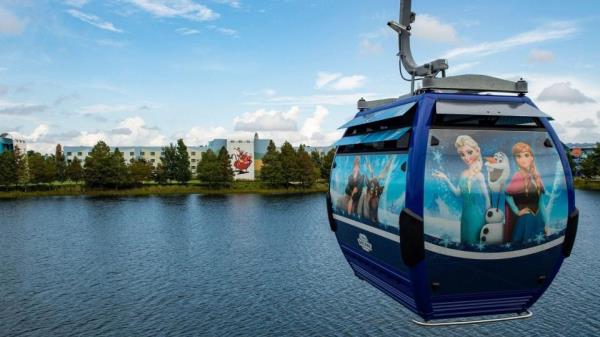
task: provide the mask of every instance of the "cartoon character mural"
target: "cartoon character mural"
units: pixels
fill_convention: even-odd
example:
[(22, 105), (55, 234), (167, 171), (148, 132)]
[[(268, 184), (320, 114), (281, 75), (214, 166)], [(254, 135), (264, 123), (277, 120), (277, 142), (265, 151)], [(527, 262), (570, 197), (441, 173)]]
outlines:
[(541, 235), (545, 235), (545, 207), (542, 196), (546, 192), (541, 178), (536, 168), (533, 150), (529, 144), (522, 142), (518, 142), (513, 146), (512, 152), (519, 170), (513, 176), (506, 190), (506, 213), (508, 217), (505, 230), (505, 241), (520, 242), (524, 242), (531, 241)]
[(366, 161), (366, 166), (370, 176), (365, 176), (364, 190), (358, 204), (360, 213), (362, 217), (367, 218), (374, 222), (378, 222), (378, 211), (380, 198), (385, 187), (380, 182), (380, 180), (385, 178), (388, 174), (392, 163), (392, 161), (388, 161), (380, 173), (376, 175), (368, 158)]
[[(480, 233), (480, 241), (489, 244), (499, 244), (506, 241), (504, 236), (505, 220), (504, 211), (499, 208), (501, 196), (503, 192), (505, 184), (509, 177), (510, 173), (509, 157), (503, 152), (497, 152), (491, 157), (485, 157), (486, 161), (485, 165), (487, 173), (487, 181), (490, 191), (490, 199), (492, 203), (492, 208), (487, 209), (485, 216), (485, 224)], [(496, 196), (495, 208), (494, 205), (494, 193)]]
[(351, 173), (347, 179), (347, 183), (345, 189), (345, 195), (338, 199), (338, 208), (345, 210), (349, 214), (357, 215), (358, 205), (363, 191), (364, 183), (364, 176), (360, 172), (360, 156), (356, 156), (354, 160)]
[(236, 170), (236, 174), (241, 174), (248, 173), (248, 169), (252, 163), (252, 155), (238, 147), (237, 147), (232, 155), (233, 160), (233, 165)]
[(470, 251), (502, 251), (522, 249), (560, 238), (566, 227), (567, 210), (566, 179), (556, 148), (547, 145), (548, 134), (543, 131), (520, 131), (470, 130), (450, 129), (434, 129), (430, 133), (439, 140), (439, 144), (429, 146), (426, 161), (426, 174), (433, 179), (425, 179), (423, 214), (426, 238), (429, 242), (449, 248)]
[(464, 243), (476, 243), (480, 241), (480, 234), (485, 222), (484, 214), (490, 206), (490, 202), (483, 174), (481, 172), (482, 166), (481, 151), (477, 142), (471, 137), (467, 135), (459, 135), (454, 143), (458, 154), (467, 166), (461, 175), (457, 186), (454, 185), (446, 174), (438, 170), (434, 171), (433, 176), (443, 180), (449, 187), (456, 197), (461, 197), (462, 201), (462, 208), (460, 222), (460, 240)]
[(407, 154), (363, 154), (359, 155), (339, 155), (335, 157), (336, 167), (332, 172), (330, 190), (334, 204), (334, 213), (395, 233), (398, 233), (398, 217), (404, 205), (406, 173), (399, 168), (406, 160)]

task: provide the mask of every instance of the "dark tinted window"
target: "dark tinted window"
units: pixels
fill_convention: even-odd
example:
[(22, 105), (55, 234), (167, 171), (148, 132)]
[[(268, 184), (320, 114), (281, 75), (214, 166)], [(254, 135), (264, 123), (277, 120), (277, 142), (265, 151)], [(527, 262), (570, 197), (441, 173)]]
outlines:
[(537, 117), (527, 117), (505, 116), (488, 116), (466, 115), (443, 115), (435, 114), (432, 125), (437, 126), (449, 127), (456, 126), (469, 126), (487, 128), (501, 128), (505, 127), (514, 128), (543, 128), (543, 126)]

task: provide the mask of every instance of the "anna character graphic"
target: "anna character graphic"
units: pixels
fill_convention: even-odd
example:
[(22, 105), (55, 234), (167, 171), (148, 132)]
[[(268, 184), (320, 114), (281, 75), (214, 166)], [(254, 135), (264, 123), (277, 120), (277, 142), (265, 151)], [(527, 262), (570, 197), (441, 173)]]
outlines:
[(461, 225), (460, 233), (461, 243), (476, 244), (480, 242), (480, 234), (481, 230), (485, 224), (485, 215), (486, 209), (490, 207), (490, 202), (483, 174), (481, 173), (482, 165), (481, 152), (477, 142), (471, 137), (467, 135), (459, 135), (455, 142), (455, 147), (459, 156), (468, 167), (461, 174), (457, 187), (454, 185), (445, 173), (435, 170), (432, 176), (442, 179), (449, 187), (456, 197), (462, 197), (462, 209), (460, 221)]
[(535, 159), (533, 151), (530, 145), (522, 142), (517, 142), (512, 149), (512, 153), (518, 167), (518, 171), (513, 176), (506, 190), (506, 208), (505, 212), (507, 216), (504, 240), (519, 243), (524, 243), (532, 241), (539, 235), (545, 235), (545, 230), (544, 217), (545, 209), (542, 200), (542, 195), (546, 193), (544, 186), (535, 164)]

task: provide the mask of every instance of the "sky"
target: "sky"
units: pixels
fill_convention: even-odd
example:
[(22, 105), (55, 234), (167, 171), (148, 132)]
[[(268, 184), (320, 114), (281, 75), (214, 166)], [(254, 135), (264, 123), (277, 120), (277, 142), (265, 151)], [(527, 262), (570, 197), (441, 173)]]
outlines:
[[(399, 78), (396, 34), (385, 25), (388, 20), (398, 20), (399, 1), (221, 0), (0, 0), (0, 132), (10, 132), (27, 140), (29, 149), (47, 153), (53, 152), (56, 144), (93, 146), (100, 139), (112, 146), (145, 145), (162, 146), (181, 138), (189, 145), (202, 145), (214, 138), (251, 138), (257, 131), (260, 137), (318, 146), (331, 144), (342, 135), (337, 128), (355, 115), (358, 98), (377, 99), (406, 95), (411, 85)], [(411, 43), (416, 62), (420, 64), (442, 57), (448, 59), (450, 74), (485, 74), (513, 80), (523, 77), (529, 84), (529, 95), (541, 110), (556, 118), (553, 124), (563, 142), (600, 142), (600, 72), (596, 63), (599, 58), (600, 1), (578, 0), (576, 6), (564, 1), (519, 1), (413, 0), (413, 11), (417, 13)]]

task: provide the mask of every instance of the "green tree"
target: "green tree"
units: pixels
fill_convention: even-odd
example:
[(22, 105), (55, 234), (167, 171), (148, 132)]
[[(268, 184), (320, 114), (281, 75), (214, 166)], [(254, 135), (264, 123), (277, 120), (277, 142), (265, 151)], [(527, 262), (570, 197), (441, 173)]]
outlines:
[(161, 158), (162, 167), (164, 171), (165, 181), (172, 180), (176, 180), (177, 173), (177, 149), (171, 144), (168, 146), (163, 148), (163, 155)]
[(109, 147), (103, 141), (99, 141), (85, 159), (84, 172), (84, 180), (86, 184), (91, 187), (105, 187), (109, 182), (111, 173), (107, 170), (111, 165), (112, 155)]
[(67, 176), (66, 171), (66, 164), (64, 154), (62, 150), (61, 144), (57, 144), (56, 147), (55, 151), (56, 169), (56, 176), (57, 180), (62, 182), (66, 180)]
[(43, 183), (45, 179), (44, 176), (46, 168), (45, 167), (46, 165), (44, 157), (39, 153), (32, 151), (28, 151), (28, 159), (30, 170), (30, 179), (31, 183), (38, 184)]
[(234, 179), (234, 174), (233, 170), (231, 166), (231, 158), (226, 148), (227, 147), (222, 147), (219, 152), (217, 158), (219, 164), (220, 174), (221, 185), (222, 184), (226, 186), (230, 186)]
[(133, 160), (129, 167), (130, 176), (133, 183), (138, 185), (145, 181), (152, 179), (153, 175), (153, 169), (154, 169), (153, 165), (142, 158), (142, 159)]
[(17, 167), (13, 152), (8, 151), (4, 151), (4, 152), (0, 154), (0, 184), (5, 186), (12, 185), (17, 183)]
[(323, 157), (320, 168), (321, 174), (321, 178), (325, 179), (327, 181), (331, 180), (330, 179), (330, 175), (332, 167), (334, 156), (335, 158), (335, 148), (331, 148)]
[(303, 187), (311, 187), (315, 182), (320, 173), (319, 168), (315, 164), (311, 157), (305, 149), (305, 145), (300, 145), (296, 154), (297, 156), (297, 165), (298, 165), (296, 173), (295, 181), (299, 181)]
[(20, 147), (14, 146), (14, 157), (16, 165), (17, 184), (21, 185), (25, 185), (29, 183), (30, 179), (30, 172), (28, 162), (27, 154), (21, 151)]
[(323, 155), (322, 157), (321, 153), (316, 150), (314, 150), (310, 152), (311, 161), (312, 160), (315, 167), (319, 169), (319, 178), (320, 176), (320, 168), (322, 165)]
[(100, 140), (93, 148), (85, 160), (84, 175), (84, 182), (90, 187), (106, 187), (117, 188), (129, 184), (128, 170), (122, 153), (117, 148), (113, 154), (107, 144)]
[(283, 171), (280, 158), (280, 154), (277, 150), (275, 144), (271, 139), (267, 148), (267, 152), (265, 154), (262, 159), (263, 165), (260, 172), (260, 177), (262, 184), (270, 186), (278, 186), (283, 184)]
[(299, 176), (299, 168), (297, 160), (297, 155), (295, 150), (289, 142), (285, 141), (281, 148), (281, 151), (279, 157), (281, 163), (282, 171), (282, 181), (287, 187), (290, 183), (298, 181), (296, 180)]
[(130, 185), (131, 181), (128, 168), (126, 163), (122, 152), (117, 148), (111, 155), (109, 170), (111, 174), (109, 176), (108, 182), (108, 186), (118, 188), (124, 186)]
[(82, 180), (83, 176), (83, 169), (81, 165), (81, 162), (76, 156), (68, 165), (66, 169), (66, 176), (72, 181), (76, 182), (76, 183)]
[(155, 168), (154, 166), (152, 173), (152, 177), (155, 182), (159, 184), (165, 184), (168, 180), (165, 168), (163, 164), (162, 163), (158, 163), (158, 164)]
[(582, 160), (581, 164), (581, 168), (580, 173), (586, 178), (590, 179), (600, 175), (600, 143), (597, 143), (595, 148), (593, 152), (589, 153), (586, 158)]
[(177, 141), (176, 153), (175, 168), (175, 173), (174, 177), (179, 183), (183, 184), (188, 182), (191, 178), (191, 172), (189, 168), (190, 164), (189, 155), (187, 151), (187, 147), (184, 143), (182, 138)]
[(198, 179), (202, 181), (207, 183), (211, 187), (217, 186), (221, 183), (222, 175), (221, 171), (222, 171), (218, 158), (213, 151), (209, 149), (201, 155), (201, 160), (198, 164), (197, 169), (197, 175)]
[(29, 151), (28, 155), (28, 159), (30, 170), (30, 181), (35, 184), (48, 184), (56, 180), (56, 175), (57, 173), (56, 169), (55, 156), (45, 156), (33, 151)]

